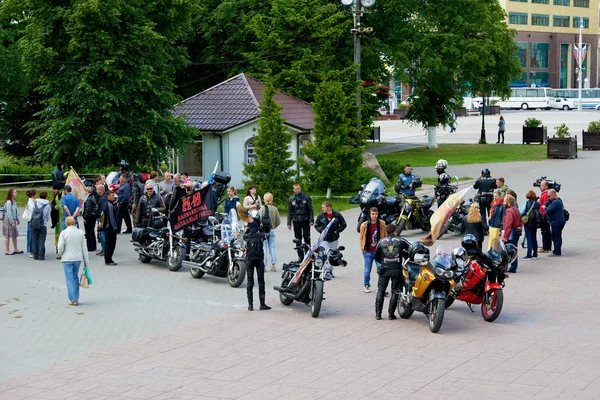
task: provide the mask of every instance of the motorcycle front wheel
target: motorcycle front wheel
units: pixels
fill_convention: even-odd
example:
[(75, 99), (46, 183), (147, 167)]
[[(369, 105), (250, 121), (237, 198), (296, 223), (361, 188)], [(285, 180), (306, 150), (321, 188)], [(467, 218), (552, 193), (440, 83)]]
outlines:
[(433, 216), (433, 211), (430, 210), (425, 217), (423, 221), (421, 229), (425, 232), (427, 232), (431, 231), (431, 221), (430, 221), (432, 214)]
[(142, 263), (146, 264), (151, 262), (150, 261), (153, 259), (151, 257), (141, 254), (139, 254), (139, 259)]
[(199, 279), (203, 277), (205, 273), (201, 270), (198, 268), (196, 268), (190, 267), (189, 271), (190, 271), (191, 276), (196, 279)]
[(357, 226), (357, 232), (360, 233), (360, 228), (363, 222), (364, 223), (366, 220), (367, 219), (360, 216), (359, 217), (359, 218)]
[(167, 262), (169, 270), (174, 272), (179, 270), (182, 266), (183, 256), (183, 249), (179, 246), (175, 246), (172, 251), (172, 253), (170, 250), (167, 258)]
[(404, 229), (406, 224), (406, 219), (402, 219), (398, 225), (398, 227), (396, 229), (396, 235), (399, 236), (401, 236), (400, 235)]
[(429, 315), (429, 325), (431, 333), (437, 333), (441, 327), (443, 321), (445, 309), (445, 299), (436, 298), (432, 302), (432, 311)]
[(323, 281), (318, 280), (314, 281), (313, 301), (312, 299), (311, 314), (315, 319), (319, 315), (323, 298), (323, 291), (324, 287), (323, 285)]
[(228, 281), (231, 287), (239, 287), (243, 282), (246, 276), (246, 266), (244, 262), (238, 261), (234, 262), (232, 270), (227, 274)]
[(481, 306), (481, 310), (482, 316), (487, 322), (492, 322), (497, 319), (501, 312), (503, 305), (503, 291), (498, 289), (490, 290), (489, 297), (489, 302), (482, 302)]
[(411, 317), (414, 312), (414, 311), (410, 306), (410, 304), (405, 304), (401, 301), (399, 301), (397, 307), (399, 316), (403, 319), (407, 319)]

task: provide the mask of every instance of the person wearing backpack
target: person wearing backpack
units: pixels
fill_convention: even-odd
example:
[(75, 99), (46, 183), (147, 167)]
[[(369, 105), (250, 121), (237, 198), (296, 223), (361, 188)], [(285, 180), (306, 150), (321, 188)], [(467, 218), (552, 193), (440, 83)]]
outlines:
[(273, 195), (270, 193), (267, 193), (263, 196), (265, 205), (261, 208), (259, 212), (261, 219), (261, 230), (265, 233), (264, 250), (264, 260), (265, 270), (268, 263), (268, 255), (270, 255), (271, 261), (271, 271), (276, 271), (275, 233), (274, 231), (280, 224), (280, 216), (278, 210), (273, 204)]
[(88, 193), (83, 203), (83, 209), (82, 213), (85, 231), (86, 241), (88, 251), (97, 251), (97, 242), (95, 232), (95, 227), (98, 213), (98, 209), (97, 200), (92, 186), (87, 188)]
[(51, 204), (47, 197), (48, 195), (46, 191), (40, 192), (40, 198), (35, 201), (35, 203), (30, 223), (32, 230), (32, 252), (34, 260), (45, 260), (45, 243), (47, 235), (47, 225), (50, 219)]
[(540, 206), (537, 200), (537, 196), (533, 190), (529, 190), (526, 195), (527, 200), (523, 205), (520, 211), (524, 228), (527, 246), (527, 254), (522, 260), (533, 260), (537, 259), (538, 255), (537, 230), (539, 226), (541, 218), (540, 210)]
[(247, 278), (247, 288), (248, 310), (253, 312), (253, 300), (254, 272), (255, 268), (258, 278), (260, 306), (260, 310), (268, 310), (272, 308), (265, 304), (265, 292), (264, 265), (263, 261), (264, 255), (263, 242), (265, 238), (265, 233), (259, 232), (260, 224), (260, 217), (258, 211), (252, 209), (248, 214), (253, 220), (249, 225), (249, 231), (243, 236), (246, 243), (246, 256)]

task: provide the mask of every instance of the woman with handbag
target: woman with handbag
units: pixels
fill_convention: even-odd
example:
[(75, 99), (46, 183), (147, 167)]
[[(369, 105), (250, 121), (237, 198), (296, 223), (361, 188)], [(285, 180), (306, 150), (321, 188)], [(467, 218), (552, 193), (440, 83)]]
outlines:
[(79, 304), (79, 282), (78, 275), (80, 266), (82, 259), (84, 262), (84, 266), (87, 267), (89, 263), (89, 257), (86, 242), (85, 234), (75, 226), (75, 219), (70, 216), (65, 219), (66, 229), (60, 234), (58, 246), (58, 253), (64, 268), (68, 293), (69, 305), (76, 306)]
[(247, 194), (244, 199), (244, 211), (248, 212), (253, 209), (259, 211), (262, 206), (260, 197), (256, 195), (257, 191), (256, 185), (252, 184), (247, 188)]
[[(3, 222), (3, 235), (5, 238), (5, 247), (6, 251), (4, 255), (23, 254), (23, 251), (19, 251), (17, 245), (17, 238), (19, 235), (17, 227), (20, 223), (16, 201), (17, 192), (16, 189), (8, 189), (7, 196), (5, 202), (5, 214)], [(14, 251), (10, 253), (10, 242), (12, 240)]]

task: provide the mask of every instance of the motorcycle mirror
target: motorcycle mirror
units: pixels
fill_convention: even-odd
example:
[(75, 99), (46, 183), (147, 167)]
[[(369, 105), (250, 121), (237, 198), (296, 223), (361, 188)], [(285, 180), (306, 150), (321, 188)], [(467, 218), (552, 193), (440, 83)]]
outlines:
[(338, 249), (340, 251), (344, 251), (345, 249), (345, 247), (343, 246), (339, 246)]
[(454, 177), (458, 185), (459, 182), (459, 180), (458, 176), (454, 175), (456, 176)]

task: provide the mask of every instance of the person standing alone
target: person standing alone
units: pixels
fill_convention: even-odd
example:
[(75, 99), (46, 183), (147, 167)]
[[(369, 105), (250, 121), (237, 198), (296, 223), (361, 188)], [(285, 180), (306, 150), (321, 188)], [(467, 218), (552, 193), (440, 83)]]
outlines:
[[(498, 139), (496, 143), (497, 144), (504, 144), (505, 125), (505, 121), (503, 116), (500, 116), (499, 122), (498, 125)], [(502, 138), (502, 142), (500, 142), (500, 138)]]
[(249, 226), (249, 232), (243, 236), (246, 243), (247, 275), (247, 288), (248, 310), (253, 312), (253, 299), (254, 271), (256, 270), (258, 281), (260, 305), (260, 310), (269, 310), (272, 308), (267, 306), (265, 300), (266, 295), (265, 290), (264, 269), (265, 269), (263, 260), (264, 256), (263, 244), (264, 238), (264, 233), (259, 232), (260, 225), (258, 211), (252, 210), (249, 215), (253, 214), (253, 221)]
[(379, 240), (387, 236), (386, 223), (378, 218), (378, 210), (376, 207), (372, 207), (369, 211), (369, 220), (368, 220), (361, 224), (359, 233), (360, 237), (360, 247), (363, 254), (364, 262), (364, 272), (363, 283), (365, 293), (370, 293), (370, 279), (373, 262), (375, 261), (375, 253)]
[[(300, 184), (296, 183), (293, 186), (294, 193), (288, 200), (287, 228), (291, 231), (293, 222), (294, 235), (297, 240), (304, 240), (304, 243), (311, 247), (310, 238), (310, 229), (314, 224), (314, 214), (311, 197), (303, 193), (302, 193)], [(297, 251), (299, 263), (303, 260), (304, 254), (303, 250), (300, 247)]]

